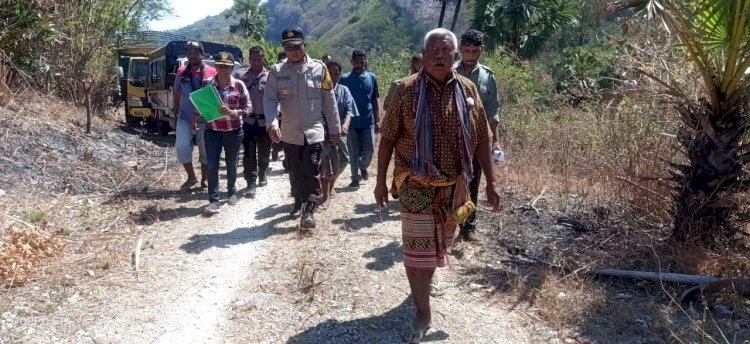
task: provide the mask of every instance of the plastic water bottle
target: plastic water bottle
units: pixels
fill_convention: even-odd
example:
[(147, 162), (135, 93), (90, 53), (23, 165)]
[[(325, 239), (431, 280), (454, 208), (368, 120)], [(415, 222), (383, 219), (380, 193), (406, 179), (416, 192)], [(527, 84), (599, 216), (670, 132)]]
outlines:
[(494, 150), (493, 153), (493, 157), (495, 161), (500, 162), (505, 161), (505, 155), (503, 151), (499, 150)]

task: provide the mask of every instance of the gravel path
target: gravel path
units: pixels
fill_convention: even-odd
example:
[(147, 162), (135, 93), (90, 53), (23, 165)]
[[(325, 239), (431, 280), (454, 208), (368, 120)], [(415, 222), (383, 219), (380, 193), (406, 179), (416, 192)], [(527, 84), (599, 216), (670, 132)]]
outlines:
[[(43, 343), (400, 343), (398, 329), (412, 316), (413, 309), (400, 255), (400, 230), (396, 204), (392, 202), (390, 212), (379, 213), (372, 200), (373, 179), (357, 190), (338, 189), (337, 198), (318, 215), (319, 227), (311, 237), (296, 234), (296, 221), (288, 220), (289, 203), (287, 174), (273, 172), (267, 188), (260, 188), (256, 200), (244, 199), (236, 206), (223, 206), (222, 213), (211, 218), (195, 216), (198, 208), (204, 205), (203, 194), (197, 194), (183, 205), (172, 221), (156, 223), (145, 231), (140, 273), (136, 276), (128, 272), (61, 292), (57, 297), (47, 296), (48, 312), (42, 315), (22, 316), (24, 307), (44, 301), (20, 298), (12, 300), (16, 312), (5, 314), (0, 333), (0, 342)], [(461, 273), (464, 261), (455, 259), (453, 269), (440, 272), (446, 295), (435, 299), (432, 329), (427, 339), (447, 343), (527, 343), (554, 342), (555, 333), (537, 326), (526, 317), (487, 297), (489, 287), (469, 283)], [(348, 185), (348, 173), (344, 173), (338, 185)], [(271, 163), (276, 172), (281, 163)], [(47, 294), (37, 289), (36, 295)]]

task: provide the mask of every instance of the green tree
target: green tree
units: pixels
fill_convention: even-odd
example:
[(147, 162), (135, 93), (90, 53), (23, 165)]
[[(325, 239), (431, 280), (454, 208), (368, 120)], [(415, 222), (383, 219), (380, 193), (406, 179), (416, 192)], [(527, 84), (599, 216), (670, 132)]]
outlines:
[(449, 0), (440, 0), (441, 2), (441, 13), (440, 11), (438, 26), (439, 28), (443, 26), (443, 23), (445, 15), (446, 8)]
[(456, 25), (458, 20), (459, 15), (461, 6), (462, 4), (462, 0), (457, 0), (454, 12), (454, 14), (452, 22), (450, 29), (451, 31), (455, 30)]
[(91, 112), (99, 112), (107, 103), (112, 90), (116, 83), (112, 70), (114, 56), (113, 54), (117, 33), (142, 29), (148, 21), (158, 18), (169, 9), (165, 0), (69, 0), (64, 2), (66, 6), (55, 6), (56, 11), (52, 14), (58, 34), (54, 44), (50, 45), (45, 53), (49, 60), (53, 61), (50, 73), (57, 76), (61, 87), (57, 87), (58, 94), (73, 101), (77, 106), (86, 106), (87, 118), (87, 132), (91, 130)]
[(540, 53), (545, 45), (560, 31), (569, 28), (576, 23), (576, 17), (578, 13), (577, 4), (572, 0), (477, 0), (474, 5), (474, 11), (471, 26), (488, 34), (488, 45), (491, 50), (498, 46), (502, 46), (521, 57), (531, 59)]
[(631, 9), (651, 19), (658, 18), (661, 26), (680, 41), (678, 48), (685, 54), (686, 63), (692, 64), (697, 71), (703, 92), (699, 100), (684, 93), (682, 85), (662, 80), (657, 81), (666, 87), (665, 94), (675, 99), (683, 123), (678, 139), (684, 153), (684, 161), (671, 164), (673, 179), (676, 183), (674, 198), (674, 236), (679, 241), (700, 240), (714, 245), (717, 239), (730, 239), (741, 227), (732, 219), (740, 215), (737, 211), (747, 199), (737, 199), (738, 193), (748, 189), (750, 177), (746, 168), (750, 158), (750, 147), (746, 139), (748, 132), (748, 90), (750, 86), (750, 76), (747, 72), (750, 65), (750, 0), (621, 0), (613, 10)]
[(12, 0), (0, 6), (0, 50), (6, 54), (15, 65), (22, 67), (30, 67), (32, 62), (40, 58), (44, 46), (54, 39), (55, 32), (53, 23), (49, 16), (50, 10), (41, 6), (35, 2), (23, 0)]
[(260, 0), (234, 0), (233, 6), (225, 13), (225, 17), (236, 20), (236, 24), (230, 25), (230, 32), (237, 34), (244, 37), (258, 42), (262, 40), (268, 28), (268, 23), (267, 19), (268, 11), (266, 4), (261, 4)]
[(617, 52), (614, 48), (607, 46), (582, 45), (565, 48), (552, 64), (551, 73), (556, 85), (557, 92), (572, 91), (576, 93), (582, 92), (581, 96), (588, 96), (601, 90), (614, 88), (615, 83), (614, 81), (616, 69), (615, 57)]

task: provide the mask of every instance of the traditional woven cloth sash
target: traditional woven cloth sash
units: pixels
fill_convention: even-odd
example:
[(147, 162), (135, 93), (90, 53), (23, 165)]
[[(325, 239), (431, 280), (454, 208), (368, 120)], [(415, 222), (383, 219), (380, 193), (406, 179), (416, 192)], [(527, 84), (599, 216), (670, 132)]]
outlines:
[[(431, 179), (442, 175), (435, 164), (431, 106), (427, 89), (427, 74), (423, 70), (418, 73), (415, 87), (416, 99), (414, 110), (414, 119), (415, 127), (414, 134), (415, 144), (411, 164), (411, 179), (416, 180)], [(460, 125), (460, 129), (457, 135), (462, 165), (461, 175), (467, 184), (473, 177), (473, 169), (471, 147), (471, 135), (469, 123), (469, 106), (465, 92), (464, 86), (454, 71), (453, 77), (455, 81), (454, 92), (454, 101), (451, 105), (455, 107)]]

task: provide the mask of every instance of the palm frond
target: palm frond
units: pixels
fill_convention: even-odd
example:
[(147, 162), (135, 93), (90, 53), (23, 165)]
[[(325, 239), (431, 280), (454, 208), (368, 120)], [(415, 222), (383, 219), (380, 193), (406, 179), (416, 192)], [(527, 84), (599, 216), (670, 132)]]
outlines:
[(700, 72), (714, 111), (718, 110), (719, 103), (725, 101), (738, 101), (750, 84), (750, 76), (745, 73), (750, 64), (750, 0), (620, 0), (618, 4), (617, 10), (631, 9), (650, 20), (660, 20), (665, 29), (679, 38), (682, 45)]

